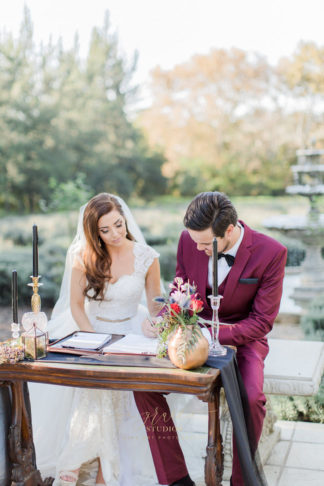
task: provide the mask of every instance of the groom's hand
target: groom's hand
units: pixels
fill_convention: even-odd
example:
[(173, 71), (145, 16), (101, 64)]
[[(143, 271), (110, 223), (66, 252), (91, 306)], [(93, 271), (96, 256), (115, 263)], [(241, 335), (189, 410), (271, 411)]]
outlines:
[(158, 333), (158, 331), (147, 318), (142, 323), (142, 331), (145, 337), (153, 338), (157, 337)]

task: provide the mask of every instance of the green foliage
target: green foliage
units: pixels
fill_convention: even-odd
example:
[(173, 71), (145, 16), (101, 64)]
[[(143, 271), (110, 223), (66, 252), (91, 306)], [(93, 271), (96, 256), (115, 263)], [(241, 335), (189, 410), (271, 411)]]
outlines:
[(300, 266), (305, 257), (305, 250), (298, 247), (293, 244), (287, 244), (287, 261), (286, 266)]
[(155, 198), (157, 194), (164, 195), (167, 190), (167, 179), (161, 175), (162, 170), (162, 166), (165, 161), (164, 157), (161, 153), (155, 152), (152, 153), (145, 150), (146, 156), (145, 158), (141, 157), (136, 165), (137, 172), (135, 176), (135, 182), (136, 194), (144, 199), (151, 200)]
[(308, 309), (306, 314), (302, 316), (301, 321), (301, 325), (304, 331), (306, 338), (311, 340), (315, 340), (324, 341), (324, 296), (319, 296), (313, 300)]
[(277, 67), (270, 65), (263, 57), (235, 49), (213, 49), (207, 54), (193, 56), (185, 62), (169, 70), (156, 69), (151, 72), (151, 106), (140, 115), (140, 122), (145, 129), (151, 144), (159, 144), (168, 156), (168, 163), (165, 169), (170, 176), (170, 189), (177, 195), (192, 196), (202, 190), (220, 190), (231, 195), (284, 195), (286, 187), (294, 180), (290, 166), (295, 163), (297, 149), (309, 145), (312, 138), (316, 138), (319, 149), (323, 143), (323, 110), (324, 78), (322, 69), (324, 48), (316, 45), (304, 45), (293, 55), (284, 59)]
[(180, 169), (176, 173), (171, 183), (171, 187), (174, 192), (179, 195), (193, 197), (199, 192), (219, 190), (228, 194), (232, 194), (236, 196), (251, 195), (271, 195), (273, 196), (285, 194), (285, 189), (290, 181), (291, 176), (289, 167), (293, 160), (287, 147), (280, 147), (277, 153), (273, 152), (265, 154), (261, 151), (252, 157), (256, 159), (254, 163), (250, 163), (249, 158), (250, 153), (236, 153), (230, 147), (226, 147), (220, 155), (223, 160), (221, 168), (217, 168), (216, 165), (211, 165), (202, 159), (195, 160), (189, 159), (184, 159), (180, 165)]
[(317, 396), (311, 397), (292, 396), (288, 397), (284, 396), (270, 396), (271, 404), (275, 413), (280, 420), (299, 421), (313, 422), (320, 423), (324, 423), (324, 375), (323, 375)]
[(160, 172), (164, 159), (162, 154), (150, 152), (141, 134), (127, 118), (126, 113), (135, 93), (129, 82), (136, 65), (136, 58), (129, 67), (118, 53), (117, 37), (110, 32), (109, 18), (107, 14), (102, 28), (93, 28), (87, 60), (80, 60), (77, 41), (72, 49), (64, 51), (60, 42), (37, 48), (34, 43), (32, 23), (29, 12), (26, 7), (19, 37), (15, 38), (10, 34), (4, 33), (0, 39), (0, 208), (22, 212), (34, 212), (40, 209), (65, 209), (78, 206), (92, 194), (104, 191), (114, 192), (126, 197), (133, 195), (150, 198), (165, 191), (166, 180)]
[(30, 287), (27, 287), (27, 283), (31, 281), (29, 277), (31, 274), (31, 248), (21, 248), (1, 253), (0, 262), (0, 305), (11, 305), (11, 280), (12, 270), (16, 269), (18, 273), (18, 288), (19, 302), (25, 301), (26, 297), (31, 295)]
[(277, 240), (287, 247), (287, 260), (286, 267), (295, 266), (300, 266), (305, 257), (305, 249), (302, 243), (297, 240), (279, 234), (275, 236)]
[(44, 212), (49, 210), (60, 211), (68, 209), (78, 209), (88, 200), (94, 195), (85, 181), (85, 174), (78, 173), (75, 180), (70, 180), (66, 182), (58, 183), (51, 177), (49, 181), (49, 187), (51, 190), (51, 196), (47, 206), (45, 201), (40, 200), (40, 207)]
[[(300, 421), (304, 421), (324, 423), (324, 376), (323, 374), (318, 393), (313, 397), (299, 397), (295, 396), (287, 397), (283, 396), (275, 397), (271, 397), (271, 402), (277, 417), (283, 420)], [(324, 296), (315, 299), (309, 307), (306, 314), (301, 319), (301, 325), (307, 339), (324, 341)]]
[(159, 235), (152, 235), (149, 233), (145, 231), (142, 231), (143, 233), (147, 244), (151, 246), (156, 246), (158, 245), (163, 247), (163, 246), (168, 244), (169, 240), (168, 236), (163, 234)]
[[(21, 227), (22, 226), (15, 226), (13, 225), (4, 232), (3, 237), (5, 240), (10, 241), (16, 246), (26, 246), (32, 244), (32, 233), (31, 228), (25, 226)], [(44, 241), (42, 236), (37, 237), (40, 245)]]
[(161, 245), (155, 246), (156, 251), (158, 251), (160, 255), (159, 262), (160, 260), (161, 274), (162, 278), (167, 282), (171, 282), (175, 275), (176, 265), (177, 243), (175, 243), (170, 243), (166, 245), (160, 246)]
[(192, 197), (197, 194), (206, 190), (206, 184), (208, 180), (210, 174), (206, 170), (204, 162), (200, 159), (184, 159), (181, 161), (180, 168), (176, 172), (171, 182), (171, 188), (174, 193), (184, 197)]
[[(40, 262), (39, 266), (43, 285), (41, 293), (45, 306), (45, 295), (49, 306), (56, 301), (60, 285), (66, 249), (74, 236), (77, 226), (78, 214), (77, 210), (47, 214), (38, 214), (19, 216), (10, 215), (1, 219), (0, 250), (0, 305), (10, 305), (10, 289), (11, 271), (15, 268), (19, 271), (20, 291), (20, 298), (29, 306), (30, 288), (26, 286), (30, 279), (32, 264), (32, 224), (37, 223), (40, 246), (39, 253)], [(141, 204), (131, 203), (131, 207), (135, 218), (140, 224), (147, 242), (160, 253), (161, 274), (167, 291), (167, 284), (173, 280), (176, 268), (176, 259), (178, 239), (183, 228), (182, 219), (190, 199), (170, 199), (170, 196), (162, 196), (153, 202), (145, 203), (141, 199)], [(254, 218), (252, 226), (257, 227), (262, 231), (262, 221), (265, 216), (272, 216), (292, 207), (303, 210), (304, 199), (292, 198), (285, 199), (281, 198), (254, 197), (248, 198), (244, 197), (235, 199), (235, 205), (245, 221), (250, 224), (250, 218)], [(288, 247), (288, 264), (299, 264), (303, 256), (303, 246), (296, 241), (280, 236), (279, 240)]]
[[(11, 305), (11, 278), (12, 270), (16, 269), (18, 274), (18, 287), (19, 305), (29, 305), (32, 292), (31, 287), (26, 285), (31, 281), (30, 277), (32, 269), (32, 247), (25, 247), (23, 248), (15, 248), (1, 253), (0, 262), (0, 305), (7, 306)], [(40, 288), (40, 293), (42, 301), (42, 305), (46, 307), (52, 307), (57, 300), (65, 262), (66, 246), (67, 245), (57, 239), (54, 243), (47, 242), (39, 248), (39, 267), (43, 276), (40, 282), (44, 285)]]

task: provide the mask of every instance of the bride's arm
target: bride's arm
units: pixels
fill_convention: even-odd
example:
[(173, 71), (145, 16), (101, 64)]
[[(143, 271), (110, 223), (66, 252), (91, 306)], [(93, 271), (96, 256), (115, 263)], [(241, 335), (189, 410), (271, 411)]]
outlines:
[(89, 331), (93, 332), (94, 330), (85, 312), (84, 306), (85, 298), (83, 292), (85, 288), (86, 284), (86, 278), (84, 272), (80, 268), (72, 267), (71, 281), (70, 298), (71, 312), (74, 319), (82, 331)]
[[(154, 297), (161, 296), (160, 277), (160, 267), (158, 258), (155, 258), (153, 262), (149, 268), (146, 277), (145, 286), (147, 303), (148, 309), (151, 316), (156, 316), (159, 312), (161, 308), (160, 304), (153, 301)], [(157, 329), (153, 328), (151, 322), (147, 319), (142, 322), (142, 330), (144, 335), (148, 337), (156, 337), (157, 333)]]
[(147, 302), (148, 309), (151, 316), (156, 316), (161, 309), (161, 305), (153, 300), (156, 297), (161, 295), (160, 278), (160, 267), (158, 258), (155, 258), (153, 262), (147, 271), (145, 283), (145, 287)]

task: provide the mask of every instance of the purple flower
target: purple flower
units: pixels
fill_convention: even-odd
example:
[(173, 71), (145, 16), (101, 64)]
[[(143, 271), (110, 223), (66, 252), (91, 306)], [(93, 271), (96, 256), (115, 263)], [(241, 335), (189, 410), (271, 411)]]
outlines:
[(158, 296), (160, 297), (155, 297), (153, 300), (156, 302), (162, 303), (166, 303), (167, 302), (166, 298), (162, 297)]

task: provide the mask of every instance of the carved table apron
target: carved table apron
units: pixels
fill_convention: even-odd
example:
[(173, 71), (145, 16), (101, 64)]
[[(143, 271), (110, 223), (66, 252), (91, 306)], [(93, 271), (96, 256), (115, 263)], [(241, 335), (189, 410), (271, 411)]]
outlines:
[(9, 432), (9, 454), (11, 466), (11, 485), (28, 486), (36, 486), (52, 483), (53, 479), (42, 480), (37, 467), (32, 432), (30, 406), (27, 381), (50, 384), (89, 388), (122, 390), (153, 391), (165, 393), (182, 393), (195, 395), (200, 399), (208, 403), (208, 437), (205, 464), (205, 481), (207, 486), (221, 486), (223, 471), (223, 462), (222, 439), (220, 432), (219, 409), (219, 397), (221, 385), (220, 373), (218, 369), (203, 367), (193, 371), (189, 371), (178, 369), (138, 367), (106, 366), (53, 363), (43, 361), (21, 362), (12, 365), (4, 364), (0, 366), (0, 384), (9, 386), (12, 394), (12, 420)]

